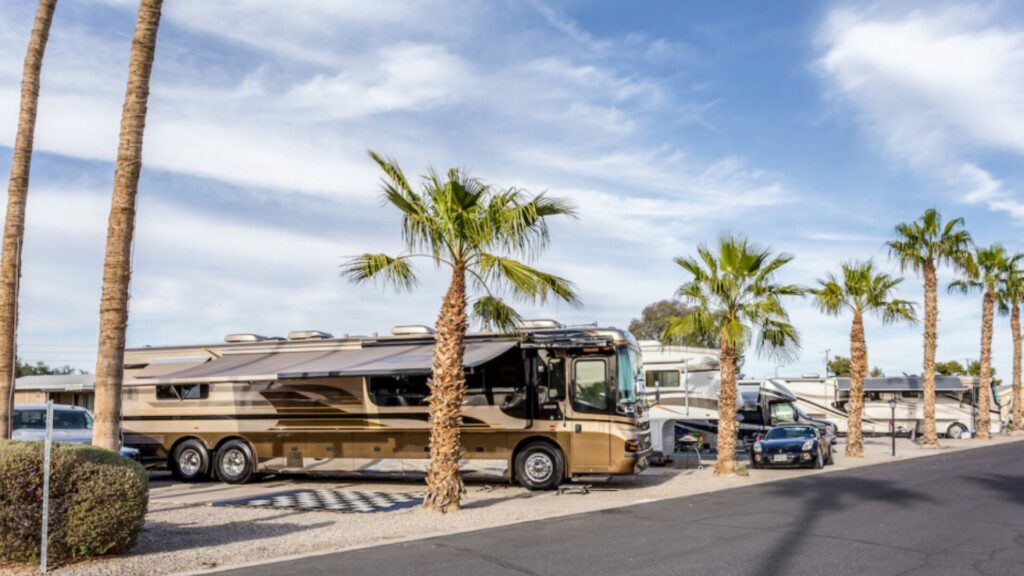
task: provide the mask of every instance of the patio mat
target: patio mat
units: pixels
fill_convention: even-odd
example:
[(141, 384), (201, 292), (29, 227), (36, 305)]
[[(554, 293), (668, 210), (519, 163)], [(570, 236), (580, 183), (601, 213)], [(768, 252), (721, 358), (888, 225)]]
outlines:
[(239, 506), (284, 509), (322, 510), (353, 513), (370, 513), (391, 511), (415, 506), (421, 504), (423, 500), (422, 496), (412, 493), (345, 491), (326, 489), (300, 489), (295, 490), (249, 497), (243, 499), (227, 500), (213, 502), (212, 506)]

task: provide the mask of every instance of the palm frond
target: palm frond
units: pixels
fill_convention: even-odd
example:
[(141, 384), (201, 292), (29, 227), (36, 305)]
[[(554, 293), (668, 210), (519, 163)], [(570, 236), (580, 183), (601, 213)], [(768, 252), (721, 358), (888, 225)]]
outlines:
[(502, 288), (510, 290), (514, 296), (527, 301), (545, 303), (552, 297), (573, 305), (579, 305), (579, 298), (572, 283), (566, 279), (537, 269), (515, 260), (481, 252), (477, 260), (481, 276), (485, 281), (492, 282)]
[(411, 291), (417, 284), (417, 279), (413, 270), (408, 256), (392, 257), (388, 255), (367, 253), (350, 259), (342, 267), (341, 276), (352, 283), (377, 282), (385, 286), (391, 287), (399, 291)]
[(509, 334), (517, 332), (519, 324), (523, 321), (518, 312), (499, 298), (492, 296), (484, 296), (475, 300), (472, 305), (473, 315), (480, 323), (481, 329), (498, 331)]

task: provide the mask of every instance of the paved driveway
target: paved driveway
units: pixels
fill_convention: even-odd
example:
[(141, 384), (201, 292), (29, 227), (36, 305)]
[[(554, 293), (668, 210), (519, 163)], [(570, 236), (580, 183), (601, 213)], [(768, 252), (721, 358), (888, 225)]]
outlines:
[(895, 575), (1024, 574), (1024, 442), (1001, 445), (730, 490), (524, 524), (241, 569), (235, 574), (356, 574), (428, 576), (484, 574), (589, 576), (636, 574), (751, 575)]

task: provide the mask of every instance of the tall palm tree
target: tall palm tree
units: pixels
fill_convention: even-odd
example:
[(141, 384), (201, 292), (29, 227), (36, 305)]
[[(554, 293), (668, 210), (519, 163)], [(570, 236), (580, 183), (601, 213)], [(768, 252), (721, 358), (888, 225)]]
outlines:
[(863, 442), (861, 425), (863, 410), (863, 382), (868, 372), (867, 355), (863, 318), (865, 314), (876, 314), (885, 325), (900, 322), (916, 323), (915, 303), (893, 297), (897, 287), (904, 280), (876, 270), (871, 260), (842, 264), (841, 276), (829, 273), (824, 280), (819, 280), (820, 287), (813, 291), (815, 302), (821, 312), (835, 317), (847, 311), (853, 315), (850, 337), (851, 364), (850, 381), (849, 421), (845, 453), (849, 457), (863, 457)]
[(898, 224), (895, 229), (896, 238), (887, 243), (890, 256), (898, 262), (902, 271), (912, 270), (923, 277), (924, 289), (924, 337), (923, 341), (924, 411), (924, 428), (922, 442), (925, 447), (938, 448), (938, 437), (935, 420), (935, 356), (937, 344), (937, 266), (948, 265), (960, 272), (970, 266), (970, 248), (972, 244), (971, 236), (963, 227), (963, 219), (958, 217), (945, 222), (936, 209), (927, 209), (920, 218), (912, 222)]
[(988, 247), (977, 247), (971, 256), (970, 265), (964, 270), (962, 278), (953, 282), (949, 285), (950, 292), (959, 292), (965, 294), (979, 290), (983, 295), (980, 364), (980, 380), (978, 390), (978, 419), (976, 423), (976, 438), (987, 441), (990, 437), (990, 413), (992, 372), (991, 365), (991, 353), (994, 313), (998, 298), (998, 291), (1005, 281), (1009, 273), (1017, 264), (1001, 245), (995, 244)]
[(1013, 345), (1012, 410), (1013, 430), (1011, 434), (1017, 436), (1024, 435), (1024, 427), (1022, 421), (1024, 414), (1021, 377), (1022, 347), (1022, 338), (1020, 316), (1020, 307), (1024, 297), (1024, 269), (1021, 265), (1024, 260), (1024, 254), (1018, 254), (1012, 257), (1007, 271), (997, 295), (1000, 314), (1010, 314)]
[(120, 429), (124, 350), (128, 317), (128, 306), (132, 248), (134, 232), (138, 183), (142, 165), (142, 149), (150, 81), (163, 0), (140, 0), (129, 65), (129, 75), (123, 108), (105, 255), (100, 310), (100, 328), (95, 383), (95, 420), (92, 444), (116, 451), (121, 445)]
[(343, 267), (342, 276), (355, 283), (376, 280), (403, 291), (414, 288), (417, 280), (410, 261), (425, 257), (438, 269), (450, 270), (451, 280), (438, 315), (429, 402), (430, 438), (430, 458), (424, 508), (444, 512), (458, 510), (464, 489), (458, 466), (463, 454), (460, 435), (462, 405), (464, 393), (464, 340), (467, 329), (467, 278), (482, 294), (472, 302), (473, 313), (487, 326), (513, 331), (520, 315), (499, 297), (502, 292), (524, 301), (545, 302), (553, 298), (573, 304), (579, 302), (571, 281), (539, 270), (513, 258), (529, 260), (539, 256), (549, 243), (548, 217), (563, 215), (573, 217), (576, 213), (566, 201), (541, 194), (532, 196), (518, 189), (496, 190), (458, 169), (450, 169), (444, 177), (430, 170), (419, 189), (415, 191), (395, 160), (369, 152), (383, 172), (384, 201), (401, 210), (405, 252), (397, 256), (367, 253), (351, 259)]
[(676, 257), (675, 262), (692, 277), (678, 289), (677, 294), (692, 310), (688, 315), (671, 320), (662, 337), (668, 342), (714, 334), (719, 344), (721, 356), (717, 458), (714, 471), (715, 475), (730, 475), (735, 473), (737, 377), (738, 359), (751, 345), (761, 355), (787, 361), (799, 348), (799, 337), (783, 305), (783, 297), (804, 295), (805, 290), (795, 285), (776, 283), (774, 277), (776, 272), (794, 258), (787, 254), (774, 254), (767, 248), (750, 242), (745, 236), (722, 234), (713, 248), (703, 245), (698, 247), (697, 256)]
[(41, 67), (57, 0), (40, 0), (36, 13), (23, 68), (19, 118), (11, 165), (7, 210), (2, 243), (2, 261), (0, 265), (0, 438), (9, 438), (11, 433), (11, 416), (14, 400), (14, 383), (16, 375), (16, 336), (18, 313), (18, 296), (21, 272), (21, 257), (30, 169), (37, 112)]

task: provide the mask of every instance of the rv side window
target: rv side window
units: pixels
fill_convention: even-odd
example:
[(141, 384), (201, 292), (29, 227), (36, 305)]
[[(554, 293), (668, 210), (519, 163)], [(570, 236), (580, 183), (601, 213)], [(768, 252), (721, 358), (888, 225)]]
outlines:
[(512, 350), (481, 366), (466, 371), (464, 405), (475, 406), (498, 406), (507, 415), (518, 418), (527, 418), (525, 367), (520, 350)]
[(374, 376), (369, 378), (369, 394), (371, 399), (376, 405), (389, 407), (398, 406), (417, 406), (426, 405), (430, 393), (427, 384), (428, 375), (397, 375), (395, 376)]
[(680, 386), (680, 373), (677, 371), (646, 371), (645, 381), (649, 387), (654, 387), (656, 383), (662, 388), (674, 388)]
[(578, 359), (574, 365), (575, 371), (573, 383), (573, 406), (577, 411), (594, 413), (608, 413), (608, 389), (607, 362), (603, 359)]
[(156, 398), (159, 400), (193, 400), (206, 399), (209, 394), (209, 385), (205, 384), (195, 384), (191, 385), (165, 385), (156, 387)]

